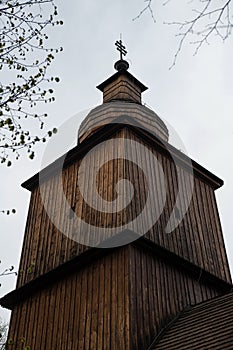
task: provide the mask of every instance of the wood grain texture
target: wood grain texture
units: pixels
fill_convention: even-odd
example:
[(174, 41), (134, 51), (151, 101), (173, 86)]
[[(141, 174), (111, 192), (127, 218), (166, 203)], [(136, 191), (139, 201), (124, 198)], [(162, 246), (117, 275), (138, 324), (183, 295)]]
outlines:
[(78, 133), (78, 142), (81, 143), (87, 138), (94, 134), (100, 128), (105, 125), (113, 123), (119, 123), (137, 126), (142, 128), (143, 130), (147, 130), (153, 135), (159, 137), (163, 140), (168, 141), (169, 133), (167, 128), (165, 124), (154, 111), (142, 105), (130, 102), (124, 102), (120, 101), (111, 102), (98, 106), (90, 111), (86, 117), (82, 122), (79, 128)]
[[(143, 209), (148, 198), (147, 191), (153, 191), (153, 198), (147, 213), (149, 221), (155, 215), (162, 196), (158, 178), (156, 183), (153, 177), (154, 171), (151, 167), (151, 161), (148, 149), (155, 155), (164, 172), (166, 185), (166, 203), (160, 217), (149, 230), (146, 237), (193, 263), (223, 279), (230, 282), (230, 275), (220, 222), (213, 188), (195, 175), (194, 180), (194, 192), (186, 214), (176, 229), (170, 234), (165, 234), (165, 228), (175, 203), (178, 189), (177, 170), (172, 159), (160, 153), (155, 149), (147, 145), (145, 141), (138, 138), (132, 131), (125, 128), (118, 132), (114, 137), (118, 139), (119, 145), (116, 159), (107, 162), (97, 171), (96, 183), (100, 197), (110, 202), (117, 198), (116, 187), (117, 183), (123, 179), (128, 179), (134, 186), (134, 196), (131, 202), (126, 208), (115, 213), (103, 213), (92, 208), (84, 201), (77, 184), (77, 178), (81, 160), (78, 160), (62, 171), (63, 189), (58, 187), (58, 175), (53, 177), (32, 192), (20, 267), (20, 273), (17, 286), (19, 286), (67, 261), (89, 248), (76, 242), (72, 238), (79, 240), (79, 235), (92, 235), (98, 239), (96, 227), (105, 227), (118, 226), (120, 231), (122, 225), (137, 217)], [(113, 154), (114, 143), (110, 141), (106, 146), (104, 142), (87, 158), (83, 159), (86, 171), (83, 175), (84, 187), (90, 202), (92, 197), (95, 178), (92, 174), (92, 169), (98, 169), (98, 166), (107, 154)], [(65, 206), (62, 198), (63, 190), (70, 205), (74, 210), (76, 215), (93, 226), (89, 232), (84, 232), (84, 225), (76, 223), (65, 210)], [(62, 234), (51, 221), (44, 208), (41, 199), (40, 191), (44, 192), (44, 199), (57, 220), (64, 228), (66, 235)], [(129, 151), (135, 157), (137, 164), (121, 159), (125, 139), (132, 140), (132, 145)], [(190, 186), (187, 170), (179, 167), (179, 175), (184, 193)], [(148, 177), (152, 178), (153, 188), (148, 188)], [(138, 222), (140, 230), (144, 229), (145, 222)], [(28, 273), (28, 269), (32, 263), (35, 264)], [(188, 199), (184, 194), (183, 203)], [(145, 171), (140, 168), (141, 164)]]
[[(159, 217), (149, 228), (145, 236), (149, 242), (166, 249), (173, 254), (173, 259), (165, 254), (158, 255), (145, 244), (132, 243), (89, 261), (85, 260), (82, 266), (59, 278), (53, 280), (50, 285), (42, 286), (14, 305), (10, 327), (9, 338), (14, 338), (15, 342), (9, 349), (20, 350), (22, 337), (35, 350), (96, 350), (100, 349), (113, 350), (130, 349), (141, 350), (147, 348), (162, 328), (180, 311), (188, 305), (208, 300), (225, 292), (224, 286), (211, 283), (211, 276), (203, 278), (209, 273), (226, 282), (231, 282), (229, 269), (213, 186), (211, 182), (194, 171), (194, 189), (190, 204), (185, 193), (191, 188), (189, 168), (181, 162), (176, 165), (170, 155), (153, 146), (146, 138), (141, 138), (137, 132), (125, 127), (115, 132), (107, 142), (103, 142), (87, 156), (77, 158), (62, 170), (62, 174), (53, 175), (32, 191), (20, 265), (20, 272), (17, 283), (18, 289), (37, 278), (55, 269), (74, 258), (90, 252), (89, 246), (77, 242), (92, 237), (98, 243), (102, 239), (97, 228), (104, 228), (105, 239), (113, 238), (107, 235), (107, 227), (117, 227), (121, 233), (123, 225), (138, 218), (145, 206), (149, 203), (145, 218), (139, 220), (134, 228), (136, 233), (144, 231), (148, 220)], [(102, 202), (107, 201), (112, 209), (114, 200), (118, 199), (117, 184), (124, 180), (131, 182), (134, 191), (131, 201), (126, 205), (127, 200), (130, 196), (130, 189), (125, 181), (122, 187), (122, 201), (118, 203), (119, 210), (106, 213), (93, 209), (96, 199), (92, 203), (95, 187)], [(186, 214), (175, 230), (169, 234), (165, 234), (165, 229), (176, 202), (180, 182), (182, 190), (181, 208), (189, 207)], [(163, 191), (164, 183), (166, 190), (165, 203), (160, 216), (159, 208), (163, 203)], [(51, 216), (63, 228), (63, 232), (50, 220)], [(174, 264), (174, 257), (182, 257), (182, 264)], [(82, 183), (87, 201), (82, 196), (79, 180)], [(154, 157), (158, 160), (157, 169), (152, 166)], [(125, 159), (125, 148), (129, 157), (135, 161)], [(78, 222), (73, 219), (76, 214), (82, 220)], [(68, 210), (64, 199), (64, 195), (69, 205)], [(44, 209), (48, 206), (50, 214)], [(86, 230), (85, 222), (90, 224)], [(159, 170), (160, 165), (163, 175)]]
[(79, 270), (33, 295), (25, 301), (21, 303), (13, 310), (9, 336), (15, 340), (15, 345), (11, 346), (10, 350), (19, 350), (20, 339), (24, 337), (33, 350), (57, 349), (62, 350), (88, 350), (111, 349), (137, 350), (146, 349), (152, 342), (160, 330), (181, 310), (188, 305), (207, 300), (222, 293), (221, 288), (213, 288), (194, 278), (180, 268), (138, 246), (129, 245), (118, 249), (113, 252), (90, 263), (85, 265)]
[(130, 79), (125, 76), (124, 78), (120, 77), (115, 81), (114, 81), (105, 87), (103, 91), (103, 101), (104, 103), (116, 100), (130, 101), (134, 102), (141, 103), (141, 91), (140, 87), (135, 85)]
[(192, 349), (193, 350), (206, 349), (217, 350), (221, 349), (228, 350), (232, 350), (233, 334), (233, 326), (231, 321), (233, 316), (233, 307), (232, 309), (233, 296), (232, 292), (227, 294), (194, 306), (184, 311), (177, 316), (167, 329), (164, 330), (155, 341), (150, 348), (152, 350), (171, 350), (175, 349), (180, 350)]
[(180, 269), (153, 255), (142, 249), (135, 249), (131, 247), (130, 254), (130, 304), (131, 306), (130, 313), (132, 317), (131, 322), (131, 349), (146, 349), (152, 342), (154, 338), (165, 325), (179, 312), (188, 305), (195, 304), (221, 294), (221, 291), (210, 287), (194, 279)]
[(9, 348), (19, 350), (20, 342), (23, 337), (26, 339), (27, 344), (31, 346), (31, 349), (38, 350), (52, 349), (56, 350), (99, 349), (130, 349), (129, 291), (129, 261), (128, 248), (123, 248), (112, 255), (102, 258), (87, 266), (84, 266), (82, 270), (75, 274), (71, 275), (50, 287), (36, 294), (23, 303), (22, 303), (13, 310), (10, 328), (9, 338), (13, 338), (16, 343)]

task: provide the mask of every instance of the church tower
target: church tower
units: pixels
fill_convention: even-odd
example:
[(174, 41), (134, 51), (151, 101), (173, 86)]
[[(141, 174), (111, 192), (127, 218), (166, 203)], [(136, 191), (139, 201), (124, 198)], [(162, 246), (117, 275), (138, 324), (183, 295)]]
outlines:
[(129, 72), (129, 65), (123, 58), (126, 49), (119, 40), (117, 45), (122, 57), (115, 65), (116, 72), (97, 87), (103, 94), (103, 103), (91, 111), (82, 122), (78, 132), (78, 143), (76, 147), (24, 183), (23, 187), (31, 192), (31, 197), (16, 289), (5, 296), (0, 301), (2, 306), (12, 310), (8, 342), (8, 350), (19, 350), (28, 346), (32, 350), (150, 350), (154, 341), (165, 327), (185, 308), (225, 294), (232, 289), (231, 280), (215, 196), (215, 192), (224, 182), (169, 144), (169, 133), (165, 124), (153, 111), (142, 104), (141, 95), (147, 88)]

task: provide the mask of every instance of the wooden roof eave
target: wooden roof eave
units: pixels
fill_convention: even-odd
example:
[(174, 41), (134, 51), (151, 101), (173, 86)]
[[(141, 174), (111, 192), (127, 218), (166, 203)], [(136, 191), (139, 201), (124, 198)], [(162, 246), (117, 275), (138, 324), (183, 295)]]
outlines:
[(116, 80), (121, 76), (124, 75), (136, 85), (140, 87), (141, 91), (142, 92), (146, 91), (148, 88), (136, 78), (130, 73), (126, 70), (120, 70), (108, 78), (103, 82), (96, 87), (98, 89), (103, 92), (105, 87), (109, 85), (111, 83)]
[[(40, 290), (46, 288), (65, 277), (80, 270), (84, 267), (92, 263), (96, 260), (112, 252), (117, 249), (121, 249), (121, 247), (111, 248), (100, 248), (91, 248), (72, 259), (53, 269), (18, 288), (12, 291), (0, 299), (0, 305), (5, 308), (13, 310), (14, 306), (22, 302)], [(172, 265), (191, 275), (201, 283), (211, 284), (223, 292), (228, 292), (233, 290), (233, 285), (212, 274), (205, 270), (181, 257), (161, 246), (143, 237), (141, 237), (130, 244), (140, 249), (148, 251)], [(125, 236), (134, 235), (137, 239), (139, 234), (129, 231), (122, 231), (115, 238), (114, 236), (113, 241), (125, 239)], [(112, 238), (106, 240), (106, 246), (109, 246), (109, 241), (113, 239)], [(200, 269), (201, 271), (201, 278), (200, 275)]]
[[(108, 139), (121, 129), (128, 128), (134, 132), (148, 144), (169, 157), (173, 157), (176, 161), (188, 170), (192, 171), (210, 185), (216, 190), (222, 186), (224, 182), (218, 177), (177, 149), (165, 141), (147, 131), (133, 125), (119, 124), (113, 123), (115, 124), (108, 124), (101, 127), (89, 137), (72, 149), (67, 152), (63, 165), (64, 168), (68, 166), (78, 159), (82, 159), (88, 151), (101, 142)], [(59, 172), (61, 159), (65, 156), (63, 155), (45, 168), (24, 182), (21, 186), (31, 191), (41, 183), (45, 181)], [(190, 160), (192, 165), (192, 169), (190, 169)]]

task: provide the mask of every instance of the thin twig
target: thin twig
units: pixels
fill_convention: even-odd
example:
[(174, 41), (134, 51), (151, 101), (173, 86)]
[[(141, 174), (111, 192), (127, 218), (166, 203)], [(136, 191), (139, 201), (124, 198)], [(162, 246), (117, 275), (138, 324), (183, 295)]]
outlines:
[(133, 21), (139, 19), (145, 12), (149, 10), (149, 11), (154, 22), (156, 22), (154, 15), (153, 10), (151, 6), (153, 0), (146, 0), (144, 1), (148, 3), (140, 12), (134, 19), (133, 17)]

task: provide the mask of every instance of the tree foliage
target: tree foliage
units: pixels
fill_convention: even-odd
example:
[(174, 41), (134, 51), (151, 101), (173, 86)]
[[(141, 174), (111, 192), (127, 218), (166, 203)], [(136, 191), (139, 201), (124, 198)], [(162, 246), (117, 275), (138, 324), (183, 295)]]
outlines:
[(8, 328), (8, 324), (2, 321), (2, 319), (0, 319), (0, 350), (5, 350), (6, 347), (5, 346), (7, 339)]
[[(180, 1), (176, 6), (187, 6), (190, 10), (190, 17), (183, 20), (178, 21), (174, 19), (172, 22), (164, 22), (167, 24), (176, 26), (177, 30), (177, 36), (180, 38), (177, 50), (174, 57), (173, 65), (175, 64), (178, 56), (185, 42), (190, 39), (190, 43), (194, 44), (194, 54), (196, 54), (203, 44), (209, 44), (209, 40), (214, 36), (219, 37), (223, 42), (231, 35), (233, 26), (233, 9), (232, 0), (192, 0), (190, 1), (186, 0), (184, 1)], [(156, 20), (156, 4), (154, 0), (145, 0), (146, 6), (143, 8), (135, 19), (140, 18), (144, 13), (149, 11), (154, 21)], [(175, 0), (165, 0), (163, 5), (168, 5)]]
[[(2, 321), (1, 317), (0, 320), (0, 350), (5, 350), (6, 348), (7, 337), (8, 329), (8, 324)], [(17, 273), (14, 268), (14, 266), (10, 266), (10, 267), (4, 270), (0, 270), (0, 278), (4, 276), (15, 275), (16, 277)], [(1, 288), (1, 284), (0, 282), (0, 286)], [(1, 265), (1, 260), (0, 263)]]
[[(17, 272), (15, 271), (14, 266), (10, 266), (10, 267), (4, 270), (0, 270), (0, 278), (4, 276), (13, 275), (17, 276)], [(1, 261), (0, 259), (0, 263), (1, 265)], [(0, 282), (0, 286), (1, 288), (1, 284)]]
[[(51, 136), (53, 132), (57, 132), (55, 128), (44, 135), (39, 136), (40, 132), (38, 129), (43, 129), (44, 125), (44, 119), (48, 114), (35, 113), (35, 107), (40, 101), (45, 103), (54, 101), (53, 91), (51, 88), (51, 82), (59, 82), (59, 77), (48, 77), (48, 69), (54, 59), (55, 54), (63, 48), (55, 49), (47, 47), (46, 42), (49, 38), (47, 33), (50, 26), (61, 25), (63, 21), (57, 20), (57, 8), (53, 0), (0, 0), (0, 72), (1, 76), (0, 89), (0, 161), (10, 166), (11, 162), (10, 158), (11, 152), (15, 152), (15, 158), (18, 159), (21, 149), (26, 149), (31, 159), (34, 157), (33, 145), (40, 141), (46, 141), (46, 138)], [(39, 122), (36, 126), (38, 133), (34, 135), (31, 134), (30, 127), (33, 121)], [(45, 84), (49, 82), (49, 87)]]

